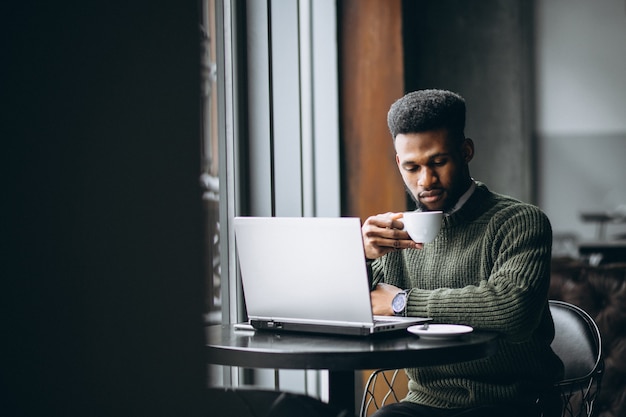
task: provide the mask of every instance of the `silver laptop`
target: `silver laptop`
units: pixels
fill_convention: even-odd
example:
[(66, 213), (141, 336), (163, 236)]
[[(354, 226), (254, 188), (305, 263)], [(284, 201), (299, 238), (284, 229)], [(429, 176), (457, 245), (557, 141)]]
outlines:
[(365, 335), (405, 329), (410, 326), (430, 320), (429, 318), (383, 316), (372, 316), (369, 283), (361, 233), (361, 224), (359, 218), (236, 217), (234, 221), (236, 245), (241, 273), (244, 295), (249, 321), (254, 328), (262, 330), (314, 332), (353, 335)]

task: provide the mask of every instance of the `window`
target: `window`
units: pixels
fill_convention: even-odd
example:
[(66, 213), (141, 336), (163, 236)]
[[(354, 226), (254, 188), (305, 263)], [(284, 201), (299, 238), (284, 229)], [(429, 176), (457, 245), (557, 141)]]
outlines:
[(222, 302), (221, 285), (219, 201), (219, 153), (217, 103), (217, 39), (215, 15), (216, 11), (215, 0), (201, 0), (200, 4), (201, 70), (200, 104), (201, 114), (201, 170), (200, 181), (203, 193), (202, 198), (204, 212), (206, 221), (205, 230), (205, 246), (207, 253), (205, 254), (206, 290), (205, 304), (207, 309), (205, 322), (214, 324), (221, 322), (221, 306)]
[[(211, 310), (206, 315), (211, 322), (233, 322), (245, 319), (242, 291), (238, 275), (234, 239), (231, 224), (235, 215), (278, 216), (324, 216), (335, 217), (340, 215), (339, 139), (337, 72), (336, 6), (334, 0), (253, 0), (247, 1), (221, 0), (200, 0), (202, 9), (203, 63), (202, 105), (204, 114), (203, 133), (203, 177), (207, 218), (208, 284)], [(246, 371), (230, 368), (209, 374), (220, 376), (214, 384), (235, 386), (246, 384), (299, 390), (315, 397), (324, 391), (324, 379), (320, 372), (288, 371)]]

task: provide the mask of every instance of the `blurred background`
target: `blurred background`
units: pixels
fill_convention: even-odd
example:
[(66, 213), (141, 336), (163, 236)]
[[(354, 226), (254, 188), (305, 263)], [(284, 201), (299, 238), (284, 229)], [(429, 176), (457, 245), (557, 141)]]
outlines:
[[(550, 216), (555, 232), (555, 254), (577, 256), (581, 241), (620, 242), (625, 232), (623, 206), (626, 202), (626, 5), (624, 0), (538, 0), (518, 3), (507, 0), (249, 0), (189, 1), (159, 0), (130, 2), (12, 2), (2, 6), (0, 80), (3, 198), (2, 234), (2, 302), (4, 330), (1, 408), (4, 415), (118, 415), (206, 415), (203, 390), (210, 378), (202, 348), (204, 324), (241, 320), (244, 314), (229, 221), (236, 214), (361, 216), (409, 207), (395, 163), (385, 118), (390, 104), (407, 91), (422, 88), (446, 88), (463, 94), (468, 104), (467, 134), (477, 143), (472, 175), (492, 189), (539, 205)], [(324, 377), (279, 375), (283, 385), (323, 396)], [(218, 371), (221, 379), (280, 387), (273, 374), (266, 378), (246, 371)]]

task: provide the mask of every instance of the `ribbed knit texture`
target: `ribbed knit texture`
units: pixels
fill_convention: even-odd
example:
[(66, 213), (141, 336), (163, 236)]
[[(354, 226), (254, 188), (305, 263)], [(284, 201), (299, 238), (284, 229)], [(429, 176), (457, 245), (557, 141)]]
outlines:
[(423, 250), (411, 249), (393, 252), (373, 262), (374, 283), (385, 282), (405, 289), (412, 288), (407, 305), (407, 315), (432, 317), (435, 323), (456, 323), (501, 333), (499, 349), (495, 355), (485, 359), (448, 365), (409, 369), (409, 394), (405, 400), (440, 408), (461, 408), (490, 404), (513, 404), (528, 405), (534, 403), (540, 391), (548, 387), (562, 375), (562, 364), (550, 348), (554, 329), (547, 302), (550, 274), (552, 233), (549, 219), (536, 207), (490, 191), (480, 182), (474, 193), (460, 210), (443, 219), (442, 229), (434, 242), (424, 245)]

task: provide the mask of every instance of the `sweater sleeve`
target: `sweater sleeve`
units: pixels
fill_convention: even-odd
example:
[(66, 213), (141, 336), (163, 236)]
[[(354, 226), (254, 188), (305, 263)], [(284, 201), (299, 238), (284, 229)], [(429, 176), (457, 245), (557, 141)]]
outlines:
[(430, 290), (415, 288), (411, 291), (407, 308), (409, 315), (426, 315), (438, 322), (458, 323), (467, 324), (477, 328), (501, 332), (509, 341), (516, 342), (527, 340), (538, 326), (547, 325), (541, 321), (547, 304), (547, 294), (549, 285), (552, 233), (548, 218), (536, 207), (524, 204), (517, 204), (508, 207), (492, 215), (486, 227), (481, 250), (481, 266), (486, 272), (476, 285), (470, 285), (459, 288), (442, 287)]

